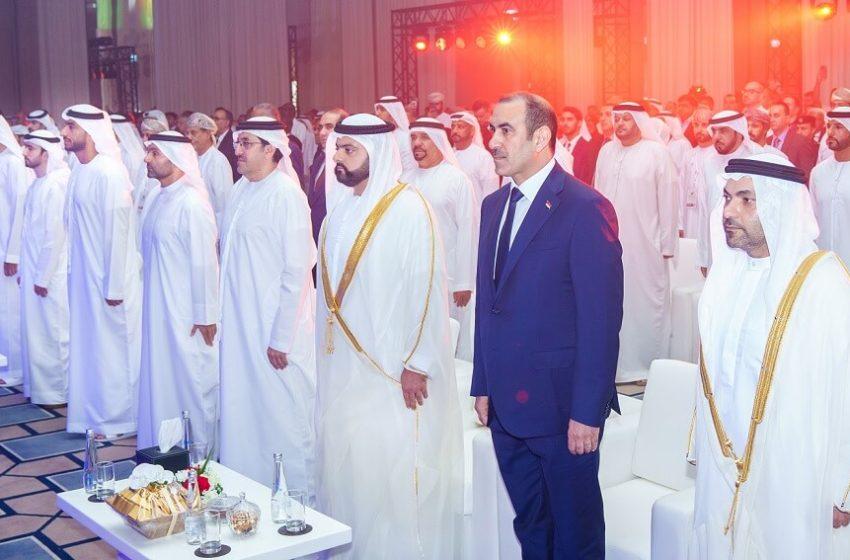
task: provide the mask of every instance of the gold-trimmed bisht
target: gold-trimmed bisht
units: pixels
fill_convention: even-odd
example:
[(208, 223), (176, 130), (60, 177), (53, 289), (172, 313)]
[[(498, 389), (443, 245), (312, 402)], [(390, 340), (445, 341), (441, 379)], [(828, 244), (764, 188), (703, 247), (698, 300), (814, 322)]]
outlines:
[(700, 375), (704, 395), (707, 400), (719, 446), (724, 456), (733, 460), (737, 470), (733, 500), (723, 534), (727, 534), (734, 529), (741, 486), (748, 481), (757, 429), (762, 421), (773, 380), (776, 362), (783, 338), (793, 307), (801, 288), (813, 267), (828, 252), (824, 251), (816, 251), (808, 256), (799, 266), (786, 289), (781, 300), (768, 335), (755, 394), (746, 445), (742, 456), (737, 456), (718, 412), (710, 379), (706, 370), (702, 347), (700, 347)]

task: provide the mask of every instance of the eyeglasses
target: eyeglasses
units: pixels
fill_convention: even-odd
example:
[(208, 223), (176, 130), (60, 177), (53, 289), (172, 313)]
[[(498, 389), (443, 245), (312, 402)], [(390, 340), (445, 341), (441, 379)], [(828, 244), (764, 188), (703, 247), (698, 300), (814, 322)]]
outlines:
[(261, 144), (263, 143), (260, 141), (256, 141), (241, 140), (233, 142), (234, 151), (237, 147), (241, 147), (244, 151), (250, 149), (250, 145)]

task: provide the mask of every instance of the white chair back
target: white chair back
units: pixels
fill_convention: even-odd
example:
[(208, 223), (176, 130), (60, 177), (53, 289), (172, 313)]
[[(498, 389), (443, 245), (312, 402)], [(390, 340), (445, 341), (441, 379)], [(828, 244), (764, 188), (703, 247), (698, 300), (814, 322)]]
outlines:
[(642, 406), (632, 465), (634, 475), (677, 491), (694, 485), (695, 471), (686, 458), (689, 442), (698, 377), (698, 368), (695, 364), (673, 360), (655, 360), (651, 364)]
[(696, 239), (680, 238), (678, 245), (678, 253), (676, 257), (670, 265), (670, 282), (671, 290), (681, 287), (686, 287), (696, 285), (702, 285), (704, 280), (697, 265), (698, 250)]

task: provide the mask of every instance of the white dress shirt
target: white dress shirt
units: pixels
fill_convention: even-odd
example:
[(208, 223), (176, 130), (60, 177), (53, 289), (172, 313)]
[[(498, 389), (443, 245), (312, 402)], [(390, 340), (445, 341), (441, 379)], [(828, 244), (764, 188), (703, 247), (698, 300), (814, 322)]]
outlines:
[[(516, 187), (524, 195), (515, 204), (515, 211), (511, 231), (510, 242), (513, 243), (519, 228), (528, 212), (533, 201), (555, 164), (554, 156), (547, 164), (536, 173), (527, 179), (521, 184), (517, 185), (512, 181), (505, 185), (510, 188)], [(508, 196), (501, 217), (496, 242), (496, 258), (498, 255), (498, 247), (499, 239), (505, 220), (510, 201), (510, 196)], [(495, 259), (494, 257), (493, 277), (495, 278)]]

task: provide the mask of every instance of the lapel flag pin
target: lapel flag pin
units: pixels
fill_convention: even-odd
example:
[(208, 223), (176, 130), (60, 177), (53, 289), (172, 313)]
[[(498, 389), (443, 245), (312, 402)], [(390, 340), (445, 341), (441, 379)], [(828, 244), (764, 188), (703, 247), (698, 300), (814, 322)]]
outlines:
[(545, 203), (547, 210), (551, 210), (552, 206), (552, 204), (548, 199)]

